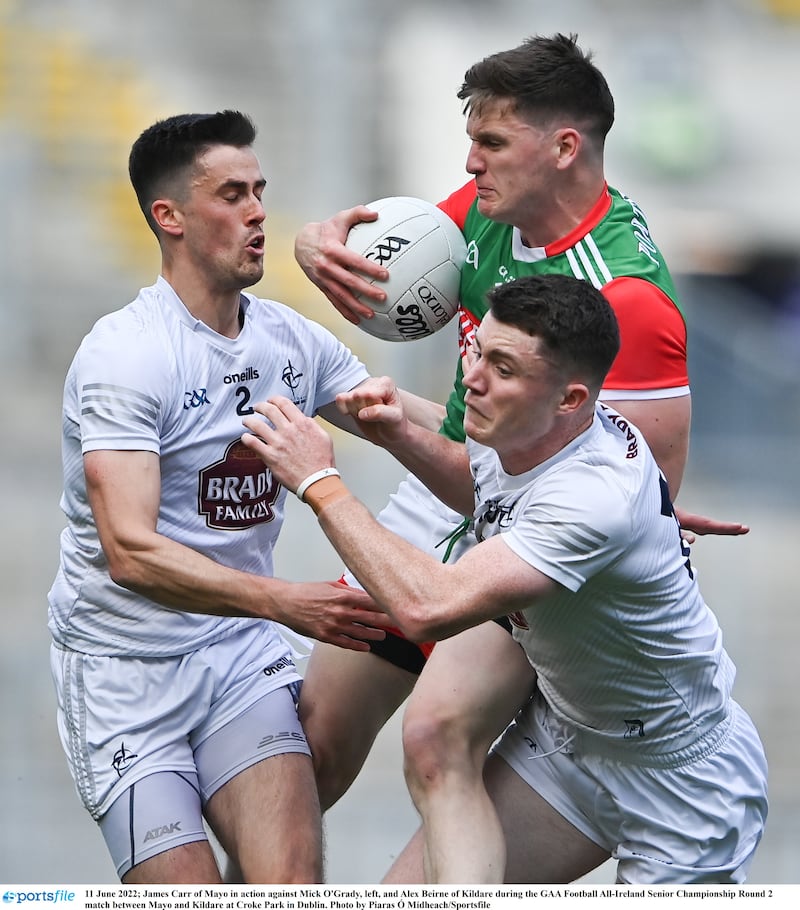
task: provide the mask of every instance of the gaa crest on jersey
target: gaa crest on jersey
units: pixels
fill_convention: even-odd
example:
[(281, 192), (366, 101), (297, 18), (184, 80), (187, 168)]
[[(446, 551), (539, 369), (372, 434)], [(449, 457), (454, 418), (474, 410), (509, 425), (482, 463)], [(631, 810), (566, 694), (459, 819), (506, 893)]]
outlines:
[(199, 478), (198, 505), (199, 513), (205, 516), (208, 527), (223, 530), (239, 530), (270, 521), (275, 517), (273, 506), (281, 487), (258, 456), (244, 445), (239, 439), (228, 446), (223, 459), (200, 471)]
[(503, 530), (512, 526), (514, 518), (514, 510), (517, 502), (505, 503), (495, 499), (487, 499), (480, 507), (475, 516), (475, 531), (477, 539), (481, 541), (496, 531), (486, 526), (496, 525), (497, 530)]

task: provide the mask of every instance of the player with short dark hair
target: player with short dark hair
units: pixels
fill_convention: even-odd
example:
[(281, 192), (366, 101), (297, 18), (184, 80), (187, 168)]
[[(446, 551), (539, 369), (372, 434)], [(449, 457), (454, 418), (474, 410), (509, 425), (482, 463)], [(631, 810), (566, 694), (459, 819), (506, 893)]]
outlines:
[[(667, 479), (672, 499), (678, 495), (688, 451), (691, 401), (686, 355), (686, 328), (673, 280), (640, 206), (605, 181), (604, 144), (615, 110), (606, 80), (574, 36), (560, 35), (534, 36), (517, 47), (487, 57), (468, 69), (458, 96), (465, 103), (470, 144), (465, 167), (473, 178), (440, 205), (463, 230), (469, 251), (462, 271), (458, 320), (460, 358), (441, 427), (443, 436), (463, 441), (464, 390), (462, 374), (487, 307), (487, 290), (529, 275), (559, 274), (579, 278), (602, 291), (618, 316), (621, 347), (599, 396), (640, 428)], [(456, 845), (467, 866), (471, 855), (484, 859), (501, 840), (493, 809), (482, 786), (482, 767), (489, 747), (533, 690), (536, 678), (523, 653), (498, 623), (487, 623), (431, 648), (390, 633), (367, 654), (345, 654), (322, 645), (314, 649), (305, 678), (300, 710), (312, 747), (323, 809), (335, 802), (356, 776), (378, 730), (414, 689), (403, 719), (406, 780), (419, 810), (434, 826), (443, 851)], [(369, 318), (370, 308), (361, 300), (380, 299), (380, 278), (387, 275), (374, 263), (357, 256), (343, 244), (351, 225), (376, 216), (359, 205), (301, 230), (296, 243), (297, 259), (308, 275), (348, 319)], [(463, 516), (436, 500), (415, 476), (405, 480), (379, 517), (384, 525), (437, 558), (458, 559), (470, 545)], [(389, 881), (420, 881), (422, 874), (420, 853), (412, 846), (389, 873)], [(698, 531), (741, 533), (747, 529), (682, 514), (682, 522)], [(369, 707), (354, 719), (350, 707), (357, 692), (370, 691)]]
[(188, 178), (195, 166), (197, 158), (214, 145), (227, 145), (237, 148), (244, 148), (253, 145), (257, 132), (255, 125), (248, 116), (238, 111), (226, 110), (211, 114), (192, 114), (176, 115), (156, 123), (142, 133), (131, 148), (128, 164), (129, 176), (142, 212), (154, 233), (159, 234), (159, 228), (151, 210), (152, 204), (158, 197), (174, 193), (178, 187), (184, 192), (188, 189)]
[(309, 748), (296, 712), (297, 671), (292, 651), (278, 624), (341, 647), (366, 649), (386, 621), (366, 594), (337, 583), (289, 583), (273, 576), (273, 550), (283, 520), (286, 491), (240, 441), (242, 419), (263, 396), (285, 392), (306, 414), (336, 414), (334, 397), (367, 378), (365, 366), (326, 330), (279, 303), (243, 292), (263, 277), (265, 179), (253, 148), (255, 129), (249, 118), (236, 111), (170, 117), (145, 130), (132, 147), (129, 172), (140, 203), (162, 251), (161, 275), (128, 305), (100, 319), (81, 343), (66, 377), (63, 411), (63, 507), (68, 522), (61, 538), (61, 565), (49, 595), (52, 665), (57, 692), (59, 732), (82, 803), (98, 822), (120, 877), (127, 882), (220, 882), (220, 874), (203, 824), (204, 818), (249, 882), (321, 882), (321, 821)]
[[(719, 623), (702, 598), (663, 476), (638, 428), (597, 398), (619, 344), (615, 316), (603, 294), (586, 281), (563, 275), (530, 275), (490, 291), (491, 306), (477, 330), (470, 362), (464, 372), (466, 445), (409, 425), (391, 379), (373, 380), (337, 398), (341, 408), (364, 421), (371, 438), (414, 467), (436, 495), (461, 513), (473, 513), (473, 545), (457, 562), (444, 565), (377, 522), (337, 476), (319, 477), (335, 463), (331, 438), (283, 397), (258, 405), (243, 439), (315, 512), (323, 530), (368, 592), (387, 608), (409, 639), (444, 641), (495, 618), (510, 617), (514, 640), (538, 675), (538, 690), (503, 736), (486, 764), (486, 783), (501, 826), (500, 863), (493, 850), (462, 855), (460, 842), (435, 837), (428, 880), (453, 883), (480, 882), (552, 883), (572, 881), (614, 855), (619, 883), (742, 883), (762, 835), (767, 812), (767, 767), (762, 745), (748, 714), (730, 697), (736, 670), (724, 649)], [(502, 668), (496, 667), (495, 680), (503, 687)]]

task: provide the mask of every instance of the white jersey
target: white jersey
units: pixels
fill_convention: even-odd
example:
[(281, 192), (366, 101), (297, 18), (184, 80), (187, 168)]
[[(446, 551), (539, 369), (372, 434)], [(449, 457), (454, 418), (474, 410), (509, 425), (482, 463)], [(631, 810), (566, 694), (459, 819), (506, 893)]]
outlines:
[(672, 752), (688, 747), (726, 716), (735, 670), (723, 648), (720, 627), (700, 593), (662, 475), (638, 430), (605, 406), (599, 404), (591, 427), (555, 456), (523, 475), (506, 475), (494, 451), (468, 440), (476, 487), (475, 531), (479, 540), (499, 533), (512, 552), (559, 584), (556, 594), (512, 616), (515, 638), (521, 643), (538, 675), (538, 686), (557, 716), (590, 747), (641, 756)]
[(82, 456), (91, 450), (146, 450), (160, 455), (162, 488), (157, 531), (227, 566), (268, 577), (273, 574), (273, 549), (282, 524), (286, 492), (256, 455), (241, 442), (243, 416), (253, 413), (253, 404), (278, 394), (288, 397), (308, 416), (333, 401), (337, 393), (353, 387), (369, 376), (362, 363), (327, 330), (279, 303), (242, 293), (243, 327), (234, 340), (220, 335), (192, 316), (163, 277), (154, 286), (143, 289), (131, 304), (100, 319), (83, 341), (66, 376), (63, 411), (63, 451), (64, 491), (61, 504), (69, 522), (62, 534), (60, 568), (49, 595), (49, 626), (56, 643), (89, 654), (136, 656), (168, 656), (186, 653), (221, 639), (257, 619), (220, 617), (169, 609), (112, 582), (87, 499)]

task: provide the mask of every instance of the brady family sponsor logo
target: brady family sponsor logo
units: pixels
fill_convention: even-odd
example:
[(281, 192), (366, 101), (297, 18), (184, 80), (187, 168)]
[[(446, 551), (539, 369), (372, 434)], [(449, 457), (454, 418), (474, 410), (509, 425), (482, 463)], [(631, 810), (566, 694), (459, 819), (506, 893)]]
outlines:
[(238, 530), (273, 520), (275, 516), (273, 506), (281, 487), (257, 455), (238, 440), (230, 444), (221, 460), (202, 470), (199, 475), (199, 513), (204, 516), (209, 527), (224, 530)]

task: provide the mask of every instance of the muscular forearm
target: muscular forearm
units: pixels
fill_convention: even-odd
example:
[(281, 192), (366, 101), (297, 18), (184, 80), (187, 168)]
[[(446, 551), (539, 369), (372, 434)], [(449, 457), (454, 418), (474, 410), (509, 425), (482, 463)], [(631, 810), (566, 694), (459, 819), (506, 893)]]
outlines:
[(445, 417), (446, 413), (445, 407), (430, 400), (401, 389), (399, 394), (402, 401), (407, 419), (416, 424), (433, 432), (438, 432)]
[(358, 588), (332, 582), (290, 582), (280, 579), (256, 575), (222, 566), (194, 551), (162, 537), (150, 547), (141, 547), (119, 565), (113, 575), (119, 583), (167, 607), (188, 612), (237, 617), (252, 617), (280, 622), (301, 634), (348, 649), (369, 650), (368, 642), (382, 638), (389, 619), (375, 605), (368, 594)]
[(159, 532), (160, 466), (157, 454), (150, 452), (97, 451), (84, 456), (87, 490), (110, 577), (118, 584), (170, 609), (221, 616), (252, 617), (278, 621), (303, 634), (344, 647), (367, 650), (366, 641), (384, 636), (380, 629), (387, 619), (376, 611), (368, 595), (359, 589), (328, 582), (294, 583), (228, 567)]
[(344, 562), (375, 601), (386, 610), (408, 638), (420, 641), (448, 637), (471, 624), (461, 613), (453, 596), (456, 589), (448, 583), (446, 576), (450, 569), (384, 528), (361, 502), (355, 498), (338, 478), (328, 478), (311, 486), (305, 494), (305, 499), (317, 516), (320, 526)]
[(444, 564), (383, 527), (349, 491), (340, 478), (329, 476), (309, 487), (304, 498), (316, 513), (321, 528), (366, 590), (411, 640), (422, 641), (441, 640), (493, 618), (530, 606), (540, 598), (550, 596), (556, 583), (514, 554), (498, 535), (473, 547), (454, 563)]
[(109, 572), (116, 583), (164, 606), (189, 612), (226, 616), (255, 617), (285, 621), (285, 605), (288, 582), (243, 572), (219, 564), (200, 553), (154, 531), (138, 540), (118, 541), (110, 549)]
[[(447, 438), (438, 432), (444, 411), (441, 406), (397, 388), (388, 376), (369, 379), (348, 392), (337, 396), (338, 417), (357, 421), (362, 435), (391, 454), (405, 467), (419, 478), (436, 496), (463, 515), (471, 515), (474, 507), (473, 486), (465, 444)], [(291, 478), (285, 473), (288, 465), (297, 465), (298, 458), (286, 450), (279, 459), (274, 457), (277, 440), (271, 440), (272, 450), (260, 449), (260, 453), (276, 475), (292, 489), (292, 480), (301, 481), (303, 477)], [(283, 407), (282, 419), (289, 417), (302, 427), (305, 422), (275, 399), (256, 409), (268, 417), (277, 417)], [(332, 463), (332, 451), (325, 445), (318, 460), (307, 465), (316, 468)], [(258, 435), (264, 435), (264, 425), (256, 421), (245, 420), (245, 425)], [(307, 456), (314, 436), (306, 424), (310, 435), (303, 448), (303, 455)], [(279, 410), (270, 412), (270, 406)]]
[(386, 443), (384, 447), (406, 468), (420, 479), (435, 496), (462, 515), (472, 515), (474, 508), (474, 491), (467, 452), (464, 445), (415, 424), (409, 424), (403, 438)]

